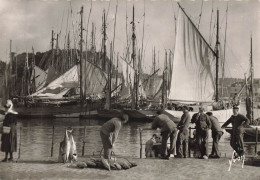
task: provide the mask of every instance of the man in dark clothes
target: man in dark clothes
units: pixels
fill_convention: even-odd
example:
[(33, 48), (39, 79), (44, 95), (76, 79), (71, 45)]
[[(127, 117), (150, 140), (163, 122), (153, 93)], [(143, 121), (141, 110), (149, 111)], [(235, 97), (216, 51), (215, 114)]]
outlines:
[(200, 152), (200, 158), (207, 159), (208, 159), (208, 131), (211, 127), (211, 122), (208, 116), (204, 112), (204, 107), (199, 107), (199, 112), (193, 115), (191, 121), (191, 123), (195, 123), (196, 125), (196, 140), (198, 144)]
[(113, 118), (105, 123), (103, 125), (101, 128), (100, 134), (104, 150), (104, 158), (107, 159), (111, 159), (111, 152), (115, 142), (118, 136), (118, 134), (121, 128), (122, 124), (126, 123), (128, 120), (128, 115), (122, 112), (119, 118)]
[(230, 143), (231, 146), (236, 152), (239, 156), (243, 156), (244, 154), (244, 145), (243, 141), (244, 129), (244, 125), (249, 124), (249, 120), (244, 116), (245, 115), (239, 114), (239, 108), (236, 106), (234, 106), (233, 109), (233, 115), (223, 124), (221, 128), (225, 128), (227, 126), (231, 123), (232, 125), (232, 131)]
[[(161, 152), (161, 158), (164, 159), (169, 159), (171, 153), (172, 155), (175, 147), (176, 143), (174, 143), (175, 137), (176, 139), (177, 131), (176, 125), (167, 115), (163, 114), (162, 115), (163, 110), (159, 110), (157, 113), (158, 115), (154, 120), (152, 123), (152, 129), (155, 129), (160, 128), (161, 130), (162, 139)], [(167, 156), (166, 154), (167, 146), (167, 142), (169, 138), (170, 136), (170, 149), (169, 151)]]
[(212, 147), (212, 151), (210, 155), (208, 156), (211, 158), (220, 158), (221, 154), (219, 151), (218, 147), (218, 143), (220, 139), (223, 134), (223, 132), (220, 126), (218, 119), (215, 116), (214, 117), (212, 112), (207, 112), (206, 114), (208, 115), (211, 121), (212, 127), (211, 126), (212, 133), (213, 143)]
[[(11, 132), (2, 134), (1, 140), (2, 142), (1, 147), (1, 151), (4, 152), (5, 152), (5, 157), (2, 161), (2, 162), (13, 161), (13, 152), (16, 152), (17, 150), (17, 133), (16, 129), (17, 117), (17, 112), (13, 111), (12, 109), (13, 105), (11, 100), (8, 100), (6, 106), (5, 104), (6, 112), (5, 118), (3, 122), (3, 126), (8, 127), (10, 127), (10, 131)], [(8, 160), (8, 153), (10, 154), (10, 158)]]
[(177, 156), (175, 157), (182, 158), (186, 158), (188, 154), (188, 144), (189, 138), (188, 129), (191, 119), (189, 112), (189, 108), (187, 106), (183, 106), (183, 114), (179, 123), (177, 126), (177, 127), (179, 130), (177, 141), (176, 146), (177, 144)]

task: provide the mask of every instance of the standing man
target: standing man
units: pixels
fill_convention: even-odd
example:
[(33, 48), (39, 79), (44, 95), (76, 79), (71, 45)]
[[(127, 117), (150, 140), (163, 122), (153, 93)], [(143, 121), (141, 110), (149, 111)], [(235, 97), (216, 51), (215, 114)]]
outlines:
[(198, 144), (200, 152), (200, 158), (207, 159), (208, 159), (208, 131), (211, 127), (211, 123), (209, 117), (204, 112), (204, 107), (200, 106), (202, 107), (199, 107), (199, 112), (193, 115), (192, 120), (191, 118), (191, 123), (195, 123), (196, 125), (196, 140)]
[(232, 125), (232, 131), (230, 143), (231, 147), (235, 150), (239, 157), (244, 155), (244, 145), (243, 141), (244, 129), (244, 125), (248, 125), (249, 124), (249, 120), (243, 115), (239, 113), (239, 108), (236, 106), (234, 106), (233, 109), (233, 115), (223, 124), (221, 128), (225, 128), (227, 126), (231, 123)]
[[(158, 116), (156, 117), (152, 123), (152, 129), (155, 129), (160, 128), (161, 130), (162, 139), (161, 152), (161, 159), (169, 159), (171, 153), (172, 155), (175, 147), (176, 143), (174, 143), (175, 137), (176, 139), (177, 131), (176, 125), (167, 115), (163, 114), (162, 115), (163, 110), (158, 110), (160, 111), (157, 111)], [(168, 155), (166, 155), (167, 146), (167, 142), (169, 138), (170, 136), (170, 149), (168, 153)]]
[(177, 128), (179, 131), (177, 141), (177, 157), (180, 158), (186, 158), (188, 155), (188, 144), (189, 138), (188, 129), (191, 119), (188, 109), (190, 109), (186, 106), (183, 106), (183, 114), (179, 123), (177, 126)]
[(211, 127), (213, 142), (212, 151), (210, 155), (208, 156), (211, 158), (220, 158), (221, 154), (221, 153), (219, 152), (218, 143), (220, 139), (223, 134), (223, 132), (220, 126), (218, 119), (215, 116), (214, 117), (212, 112), (207, 112), (206, 114), (208, 115), (211, 121), (212, 127)]
[(118, 134), (121, 128), (122, 124), (126, 123), (128, 120), (128, 115), (121, 112), (121, 114), (119, 118), (113, 118), (105, 123), (103, 125), (101, 128), (100, 134), (104, 150), (104, 158), (107, 159), (111, 159), (111, 152), (115, 142), (118, 136)]

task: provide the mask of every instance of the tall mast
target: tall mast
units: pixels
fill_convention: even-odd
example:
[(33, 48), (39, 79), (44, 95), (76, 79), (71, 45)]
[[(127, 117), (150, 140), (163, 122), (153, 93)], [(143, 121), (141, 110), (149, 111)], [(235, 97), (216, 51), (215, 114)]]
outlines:
[(153, 72), (151, 73), (155, 73), (156, 69), (156, 59), (155, 48), (154, 46), (153, 57)]
[(91, 49), (94, 53), (95, 51), (95, 27), (93, 22), (92, 21), (92, 25), (91, 38)]
[(26, 75), (25, 74), (26, 88), (26, 95), (29, 95), (30, 94), (29, 89), (30, 89), (29, 86), (29, 63), (28, 52), (26, 52), (26, 66), (25, 67), (26, 71), (25, 69)]
[(56, 51), (55, 56), (55, 70), (59, 72), (61, 72), (61, 68), (59, 68), (58, 53), (59, 43), (58, 45), (59, 39), (59, 35), (57, 32), (56, 39), (56, 48), (55, 53)]
[(119, 86), (118, 85), (118, 65), (119, 57), (119, 53), (117, 53), (117, 57), (116, 66), (116, 72), (115, 70), (116, 74), (116, 86), (115, 87)]
[(35, 92), (36, 91), (36, 87), (35, 74), (35, 58), (34, 49), (32, 46), (32, 53), (33, 57), (32, 62), (32, 71), (33, 75), (32, 88), (32, 92)]
[(218, 73), (219, 69), (219, 43), (220, 45), (219, 38), (219, 10), (217, 10), (217, 26), (216, 41), (216, 102), (218, 102), (219, 98), (219, 91), (218, 93), (219, 81), (218, 75), (219, 71)]
[[(6, 66), (9, 66), (8, 77), (7, 75), (8, 80), (8, 84), (10, 83), (11, 81), (11, 87), (9, 84), (8, 86), (8, 90), (9, 89), (13, 89), (12, 84), (12, 78), (11, 80), (12, 75), (11, 77), (12, 71), (12, 40), (10, 40), (10, 60), (9, 65)], [(10, 90), (8, 91), (9, 93), (8, 92), (9, 95), (9, 99), (12, 93)]]
[(105, 9), (103, 13), (103, 19), (102, 17), (103, 21), (103, 52), (104, 50), (103, 55), (103, 64), (102, 62), (103, 66), (103, 70), (107, 70), (105, 69), (106, 65), (106, 38), (107, 40), (106, 35), (106, 18)]
[(134, 82), (134, 89), (135, 89), (133, 93), (134, 94), (136, 94), (134, 98), (133, 96), (133, 100), (132, 107), (133, 109), (133, 105), (136, 110), (137, 108), (137, 90), (138, 92), (137, 87), (138, 89), (137, 80), (137, 75), (136, 60), (135, 44), (136, 41), (135, 28), (134, 10), (134, 4), (133, 6), (133, 12), (132, 27), (132, 54), (133, 66), (135, 71)]
[(53, 67), (54, 63), (54, 30), (52, 30), (52, 34), (51, 43), (52, 54), (51, 55), (51, 64)]
[(253, 84), (254, 78), (254, 72), (253, 61), (253, 57), (252, 42), (252, 36), (251, 34), (251, 38), (250, 47), (251, 45), (250, 49), (251, 53), (250, 54), (250, 63), (251, 69), (250, 67), (251, 75), (251, 80), (250, 84), (251, 88), (250, 87), (251, 91), (251, 121), (250, 119), (251, 123), (252, 123), (254, 119), (254, 112), (253, 107), (254, 109), (254, 102), (253, 104), (254, 98), (254, 85), (253, 87), (254, 82)]
[(70, 33), (69, 31), (67, 38), (67, 49), (68, 61), (67, 65), (68, 64), (67, 66), (68, 70), (71, 66), (71, 59), (70, 46)]
[(156, 91), (155, 88), (156, 84), (155, 86), (155, 78), (156, 64), (156, 57), (155, 48), (154, 46), (153, 55), (153, 68), (152, 66), (153, 70), (152, 68), (152, 74), (154, 74), (152, 78), (152, 89), (153, 87), (152, 95), (154, 96), (156, 92), (154, 91)]
[(164, 92), (167, 92), (167, 86), (166, 88), (167, 84), (166, 81), (167, 73), (166, 75), (167, 65), (167, 51), (165, 51), (165, 60), (163, 73), (163, 77), (162, 92), (162, 102), (163, 108), (164, 108), (166, 104), (166, 100), (167, 94)]
[(113, 52), (112, 41), (110, 44), (110, 59), (107, 64), (108, 68), (108, 80), (107, 87), (108, 85), (107, 90), (107, 99), (106, 97), (107, 105), (107, 109), (110, 110), (111, 108), (111, 67)]
[(224, 94), (224, 83), (225, 69), (226, 52), (226, 40), (227, 26), (228, 9), (228, 2), (227, 2), (226, 17), (225, 33), (224, 44), (224, 55), (222, 67), (222, 77), (221, 92), (222, 90), (221, 95), (223, 98)]
[(82, 106), (83, 104), (83, 96), (82, 81), (82, 71), (83, 55), (83, 46), (82, 48), (83, 40), (83, 7), (82, 5), (80, 12), (80, 20), (81, 18), (80, 25), (80, 101)]

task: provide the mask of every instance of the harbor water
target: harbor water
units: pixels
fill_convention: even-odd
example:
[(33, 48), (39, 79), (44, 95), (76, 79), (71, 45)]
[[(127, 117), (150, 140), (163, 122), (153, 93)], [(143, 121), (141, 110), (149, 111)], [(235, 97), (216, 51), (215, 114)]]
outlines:
[[(73, 127), (73, 136), (77, 146), (77, 152), (80, 157), (82, 155), (83, 145), (83, 141), (85, 141), (84, 155), (96, 155), (100, 153), (102, 146), (100, 136), (100, 129), (105, 120), (91, 119), (82, 120), (78, 118), (67, 118), (45, 119), (19, 119), (17, 124), (18, 142), (18, 152), (20, 147), (21, 159), (36, 159), (40, 157), (51, 157), (52, 141), (53, 137), (53, 157), (58, 157), (59, 149), (59, 143), (63, 140), (66, 127)], [(150, 128), (152, 123), (138, 122), (133, 121), (123, 125), (118, 138), (115, 144), (114, 151), (116, 155), (136, 157), (140, 157), (140, 137), (139, 128)], [(220, 141), (220, 151), (222, 152), (222, 156), (230, 156), (232, 152), (229, 142), (230, 136), (226, 131)], [(149, 140), (154, 133), (160, 134), (160, 131), (144, 130), (142, 133), (142, 143), (145, 144), (146, 141)], [(253, 154), (255, 149), (255, 145), (245, 145), (247, 155), (248, 154)], [(209, 146), (209, 153), (211, 152), (212, 140), (210, 131)], [(257, 117), (260, 110), (256, 110), (255, 116)], [(0, 157), (4, 157), (4, 153), (1, 153)], [(144, 157), (144, 144), (143, 146), (143, 158)], [(15, 153), (16, 158), (19, 153)], [(54, 137), (53, 134), (53, 126), (54, 128)], [(84, 140), (84, 133), (86, 135)], [(86, 130), (86, 133), (83, 132)]]

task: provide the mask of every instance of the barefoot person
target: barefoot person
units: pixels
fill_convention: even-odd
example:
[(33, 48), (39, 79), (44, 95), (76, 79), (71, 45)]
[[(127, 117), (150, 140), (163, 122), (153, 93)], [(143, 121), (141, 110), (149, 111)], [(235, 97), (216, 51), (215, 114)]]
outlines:
[(239, 157), (244, 155), (244, 145), (243, 141), (244, 129), (244, 125), (249, 124), (249, 120), (243, 115), (239, 113), (239, 108), (236, 106), (234, 106), (233, 109), (233, 115), (223, 124), (221, 128), (223, 128), (227, 127), (231, 122), (232, 126), (232, 132), (230, 142), (231, 147), (235, 150)]
[[(3, 133), (1, 139), (2, 142), (1, 147), (1, 151), (4, 152), (5, 152), (5, 157), (2, 161), (2, 162), (13, 161), (13, 152), (16, 152), (17, 150), (17, 133), (16, 128), (17, 114), (19, 114), (12, 109), (13, 105), (12, 101), (11, 100), (7, 100), (7, 104), (5, 105), (6, 111), (5, 120), (4, 118), (3, 125), (4, 127), (8, 127), (10, 128), (10, 132), (6, 133)], [(8, 153), (10, 154), (10, 158), (8, 160)]]
[(210, 153), (209, 157), (212, 158), (220, 158), (221, 155), (218, 148), (218, 144), (220, 139), (223, 134), (223, 132), (220, 126), (218, 119), (215, 116), (214, 117), (212, 112), (207, 112), (206, 114), (208, 115), (211, 121), (212, 127), (211, 127), (213, 142), (211, 155)]
[(177, 144), (177, 156), (175, 157), (182, 158), (186, 158), (188, 154), (188, 149), (189, 133), (188, 129), (191, 119), (189, 112), (189, 108), (187, 106), (183, 106), (183, 114), (179, 123), (177, 126), (177, 127), (179, 130), (177, 141), (176, 146)]
[(103, 125), (101, 128), (100, 134), (104, 150), (104, 158), (107, 159), (111, 159), (111, 152), (115, 142), (117, 138), (122, 125), (122, 123), (126, 123), (128, 120), (128, 115), (123, 113), (122, 112), (119, 118), (113, 118), (105, 123)]
[[(169, 159), (171, 153), (172, 155), (175, 147), (176, 143), (174, 143), (175, 137), (176, 139), (177, 131), (176, 124), (166, 115), (161, 113), (164, 111), (160, 110), (157, 113), (158, 115), (154, 120), (152, 123), (152, 129), (155, 129), (160, 128), (161, 130), (162, 139), (161, 152), (161, 158), (164, 159)], [(167, 147), (167, 142), (169, 138), (170, 136), (170, 151), (169, 149), (168, 155), (166, 155)]]
[(191, 118), (191, 123), (195, 123), (196, 125), (196, 140), (198, 144), (200, 152), (200, 158), (207, 159), (208, 159), (208, 131), (211, 127), (211, 122), (208, 116), (204, 112), (204, 107), (199, 107), (199, 112), (193, 115), (192, 120)]

